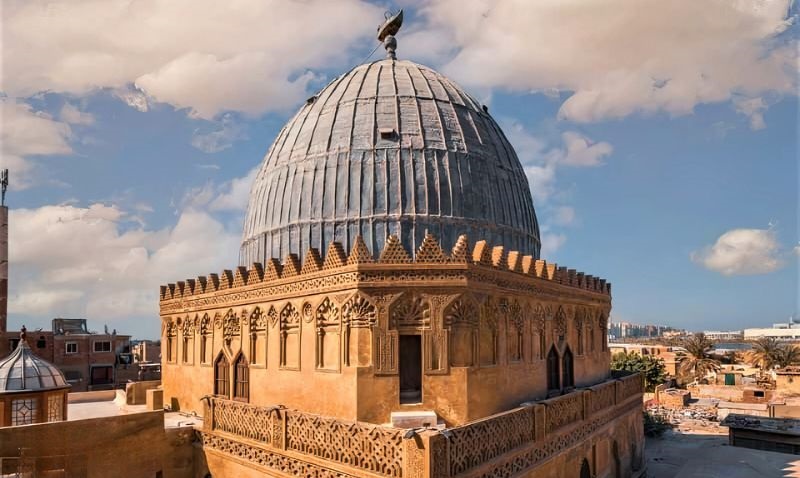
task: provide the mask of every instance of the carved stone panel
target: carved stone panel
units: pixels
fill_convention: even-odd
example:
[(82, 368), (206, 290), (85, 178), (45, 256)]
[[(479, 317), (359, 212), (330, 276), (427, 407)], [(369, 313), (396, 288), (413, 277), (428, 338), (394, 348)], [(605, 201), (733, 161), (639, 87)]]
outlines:
[(353, 358), (352, 355), (359, 352), (357, 344), (362, 329), (368, 333), (370, 332), (377, 322), (376, 307), (368, 298), (360, 294), (356, 294), (348, 300), (342, 305), (343, 335), (343, 357), (345, 366), (350, 366)]
[(340, 354), (341, 348), (341, 317), (339, 309), (333, 301), (326, 297), (318, 306), (315, 313), (315, 320), (317, 340), (316, 347), (316, 353), (317, 361), (316, 366), (318, 370), (337, 371), (341, 370), (341, 359)]
[(425, 330), (423, 333), (424, 369), (425, 373), (429, 375), (449, 373), (448, 346), (449, 331), (445, 330)]
[(480, 320), (480, 312), (476, 303), (469, 299), (464, 298), (454, 301), (444, 312), (444, 327), (450, 330), (450, 366), (476, 366), (478, 351), (478, 328)]
[(398, 330), (405, 329), (417, 330), (426, 329), (431, 327), (431, 317), (430, 302), (423, 297), (418, 295), (410, 294), (401, 298), (391, 307), (390, 316), (390, 329)]
[(295, 370), (300, 370), (301, 344), (301, 319), (300, 312), (295, 308), (293, 304), (287, 303), (281, 311), (279, 319), (280, 329), (280, 367), (284, 369)]
[(489, 299), (481, 307), (481, 313), (479, 331), (479, 365), (484, 366), (491, 366), (497, 364), (498, 350), (498, 319), (499, 311), (496, 303)]
[(398, 372), (398, 361), (399, 355), (398, 351), (399, 343), (399, 336), (398, 331), (394, 330), (385, 331), (379, 330), (374, 333), (375, 341), (375, 371), (377, 375), (396, 375)]

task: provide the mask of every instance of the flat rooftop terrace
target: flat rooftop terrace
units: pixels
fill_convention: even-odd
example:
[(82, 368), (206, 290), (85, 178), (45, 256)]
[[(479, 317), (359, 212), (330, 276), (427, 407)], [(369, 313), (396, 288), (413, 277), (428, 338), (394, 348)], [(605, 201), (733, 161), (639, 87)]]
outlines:
[[(74, 421), (143, 413), (153, 413), (148, 410), (146, 405), (126, 405), (124, 394), (119, 394), (113, 391), (75, 393), (69, 395), (68, 410), (68, 421)], [(164, 411), (164, 428), (169, 428), (190, 426), (201, 427), (203, 423), (202, 417), (180, 412), (174, 412)]]

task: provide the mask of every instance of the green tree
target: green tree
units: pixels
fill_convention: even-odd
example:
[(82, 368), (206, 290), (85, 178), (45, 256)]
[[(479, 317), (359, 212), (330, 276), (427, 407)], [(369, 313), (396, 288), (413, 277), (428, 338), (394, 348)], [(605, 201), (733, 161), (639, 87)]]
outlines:
[(649, 355), (642, 355), (632, 352), (628, 353), (623, 351), (613, 355), (611, 361), (611, 370), (638, 372), (642, 374), (644, 382), (644, 387), (646, 392), (652, 392), (656, 386), (664, 382), (666, 378), (666, 371), (663, 360)]
[(781, 368), (800, 363), (800, 349), (796, 346), (789, 344), (781, 345), (776, 362), (776, 365)]
[(776, 366), (780, 358), (781, 352), (781, 347), (775, 338), (769, 337), (761, 337), (754, 342), (752, 350), (749, 354), (751, 363), (755, 366), (765, 370), (771, 370)]
[(710, 372), (720, 370), (720, 363), (718, 360), (711, 358), (710, 352), (713, 348), (713, 342), (706, 337), (703, 333), (696, 333), (695, 335), (687, 339), (682, 343), (687, 352), (679, 357), (679, 373), (684, 377), (692, 379), (700, 379)]

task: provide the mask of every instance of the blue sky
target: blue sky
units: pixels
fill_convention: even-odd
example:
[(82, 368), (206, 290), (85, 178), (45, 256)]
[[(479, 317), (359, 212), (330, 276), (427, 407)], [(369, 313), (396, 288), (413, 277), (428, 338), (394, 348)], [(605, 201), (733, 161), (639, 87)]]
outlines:
[[(406, 9), (406, 23), (398, 36), (398, 56), (427, 64), (449, 75), (486, 104), (508, 135), (529, 175), (545, 243), (544, 258), (612, 281), (615, 319), (699, 329), (735, 329), (783, 321), (798, 310), (798, 187), (797, 6), (781, 0), (640, 2), (638, 9), (623, 8), (620, 1), (464, 2), (397, 2)], [(52, 317), (86, 317), (97, 331), (104, 325), (142, 337), (158, 336), (157, 288), (160, 284), (234, 267), (251, 177), (281, 126), (308, 95), (364, 59), (375, 46), (373, 31), (387, 5), (362, 2), (216, 2), (107, 0), (3, 3), (2, 165), (11, 169), (13, 188), (6, 201), (12, 209), (10, 326), (47, 327)]]

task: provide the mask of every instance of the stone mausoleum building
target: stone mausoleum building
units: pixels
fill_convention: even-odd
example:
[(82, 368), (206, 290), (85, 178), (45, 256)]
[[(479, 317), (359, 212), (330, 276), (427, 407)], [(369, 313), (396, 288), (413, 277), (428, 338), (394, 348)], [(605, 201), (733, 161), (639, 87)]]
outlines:
[(167, 406), (203, 415), (201, 476), (403, 477), (627, 477), (644, 475), (640, 376), (612, 378), (606, 331), (611, 303), (610, 286), (605, 280), (540, 260), (540, 233), (527, 178), (514, 149), (486, 108), (449, 79), (427, 67), (395, 57), (397, 18), (389, 20), (379, 36), (388, 50), (388, 58), (355, 67), (309, 98), (276, 138), (263, 161), (251, 192), (240, 253), (240, 267), (161, 287), (163, 393)]

